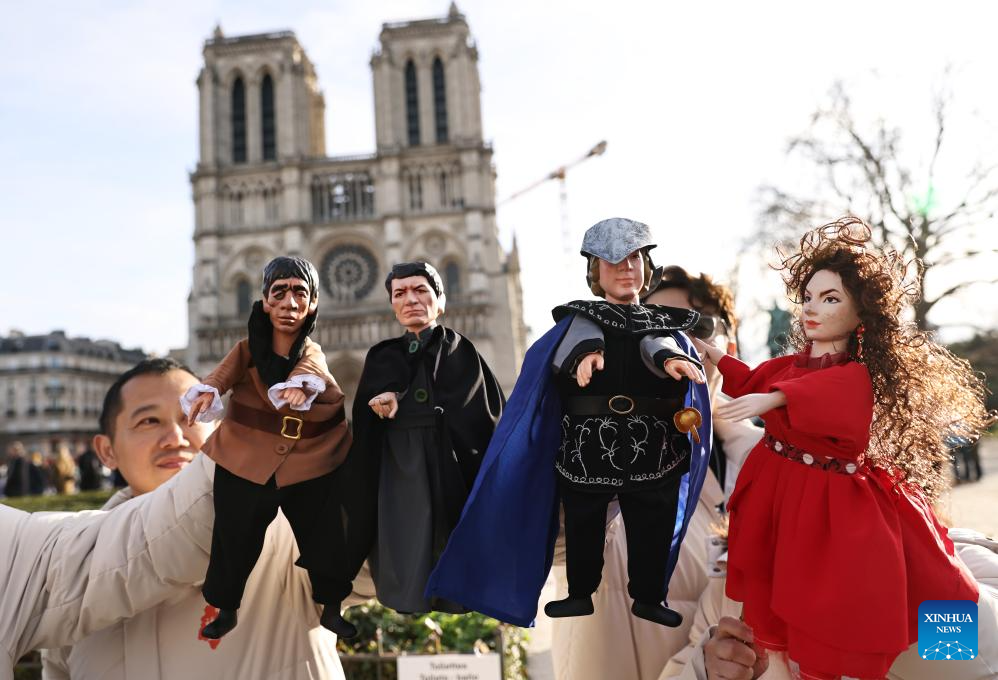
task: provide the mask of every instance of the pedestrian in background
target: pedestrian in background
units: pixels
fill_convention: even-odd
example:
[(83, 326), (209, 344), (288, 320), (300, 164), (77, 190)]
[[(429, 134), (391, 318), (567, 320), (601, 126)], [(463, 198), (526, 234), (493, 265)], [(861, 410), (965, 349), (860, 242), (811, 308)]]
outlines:
[(79, 487), (80, 491), (91, 491), (101, 489), (104, 476), (103, 471), (103, 467), (96, 453), (93, 449), (88, 447), (77, 457), (76, 462), (79, 472)]
[(77, 475), (77, 465), (71, 453), (68, 444), (63, 443), (58, 446), (57, 451), (51, 462), (51, 467), (55, 491), (62, 495), (71, 495), (77, 493), (76, 481)]

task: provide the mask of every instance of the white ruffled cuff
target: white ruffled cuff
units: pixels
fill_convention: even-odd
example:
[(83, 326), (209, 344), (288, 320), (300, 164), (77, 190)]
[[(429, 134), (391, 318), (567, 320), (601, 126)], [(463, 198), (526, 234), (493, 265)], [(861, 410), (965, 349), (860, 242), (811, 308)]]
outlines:
[(198, 415), (197, 421), (205, 423), (217, 420), (222, 416), (224, 409), (218, 390), (212, 386), (201, 383), (198, 383), (188, 389), (186, 393), (180, 398), (180, 401), (184, 414), (189, 416), (193, 402), (201, 393), (213, 393), (213, 399), (210, 407)]
[(287, 400), (281, 398), (280, 392), (288, 388), (298, 388), (303, 390), (307, 397), (305, 402), (299, 406), (291, 406), (292, 410), (303, 411), (309, 410), (316, 397), (326, 390), (326, 383), (322, 378), (309, 374), (300, 374), (290, 378), (287, 382), (278, 383), (268, 388), (268, 396), (275, 409), (279, 409), (288, 404)]

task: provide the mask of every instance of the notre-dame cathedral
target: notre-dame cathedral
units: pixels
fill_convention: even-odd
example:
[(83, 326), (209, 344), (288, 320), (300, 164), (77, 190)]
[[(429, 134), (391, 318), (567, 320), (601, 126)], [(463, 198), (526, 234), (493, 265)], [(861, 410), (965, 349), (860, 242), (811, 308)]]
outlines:
[(200, 105), (200, 157), (191, 179), (195, 216), (195, 260), (189, 306), (188, 362), (199, 371), (209, 371), (245, 333), (251, 301), (258, 298), (262, 266), (272, 257), (283, 254), (303, 255), (315, 262), (320, 276), (319, 322), (313, 338), (322, 345), (331, 369), (349, 399), (354, 393), (367, 348), (402, 331), (390, 309), (383, 282), (393, 262), (425, 260), (435, 264), (444, 279), (448, 302), (443, 322), (471, 338), (509, 393), (526, 346), (516, 249), (505, 253), (497, 238), (492, 148), (483, 140), (477, 50), (464, 17), (453, 4), (447, 17), (384, 24), (371, 62), (376, 128), (376, 151), (361, 156), (329, 157), (325, 153), (324, 100), (314, 67), (292, 31), (227, 38), (218, 28), (204, 46), (204, 65), (197, 80)]

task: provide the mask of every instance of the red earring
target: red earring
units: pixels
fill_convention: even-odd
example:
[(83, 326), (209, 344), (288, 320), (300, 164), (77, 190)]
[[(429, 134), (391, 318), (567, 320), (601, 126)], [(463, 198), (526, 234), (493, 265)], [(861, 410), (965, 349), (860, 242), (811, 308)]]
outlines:
[(856, 356), (857, 360), (862, 360), (863, 352), (863, 347), (865, 328), (861, 322), (857, 328), (856, 327), (857, 346)]

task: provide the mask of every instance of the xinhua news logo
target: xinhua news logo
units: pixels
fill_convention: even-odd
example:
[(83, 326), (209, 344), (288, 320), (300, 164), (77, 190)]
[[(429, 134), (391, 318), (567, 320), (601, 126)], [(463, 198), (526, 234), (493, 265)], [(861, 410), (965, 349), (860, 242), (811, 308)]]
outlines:
[(979, 646), (978, 635), (978, 603), (965, 600), (931, 600), (922, 602), (918, 611), (918, 637), (919, 655), (926, 660), (968, 660), (976, 658)]

